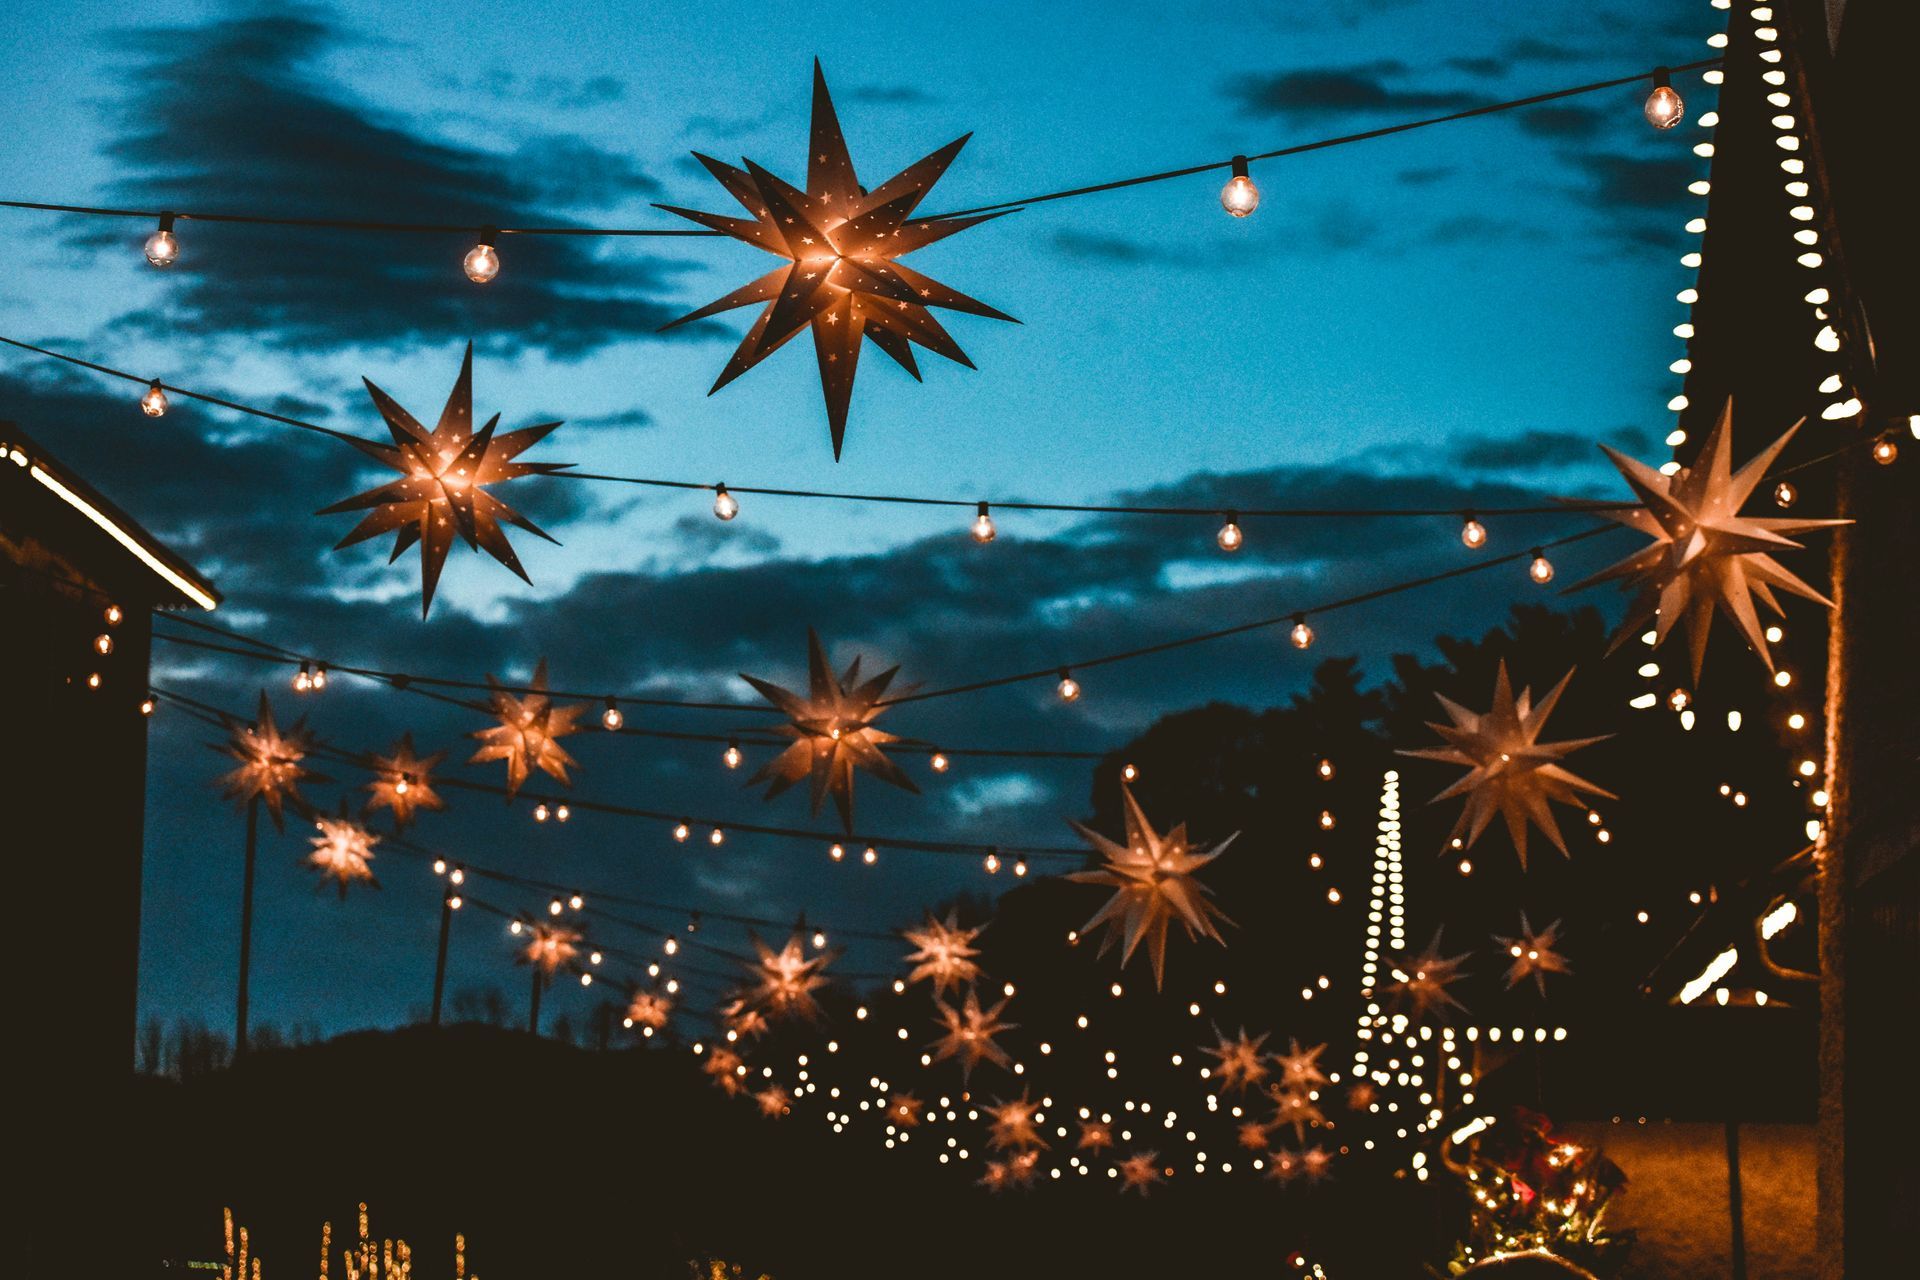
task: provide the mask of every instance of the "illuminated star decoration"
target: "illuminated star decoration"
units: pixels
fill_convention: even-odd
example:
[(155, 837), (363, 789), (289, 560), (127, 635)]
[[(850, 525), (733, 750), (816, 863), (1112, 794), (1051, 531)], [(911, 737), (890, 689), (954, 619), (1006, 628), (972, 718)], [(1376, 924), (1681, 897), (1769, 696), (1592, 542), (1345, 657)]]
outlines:
[(393, 444), (348, 437), (349, 442), (402, 477), (320, 510), (321, 515), (367, 509), (359, 524), (336, 545), (337, 550), (389, 532), (397, 532), (390, 563), (416, 542), (420, 543), (424, 617), (428, 614), (446, 556), (456, 533), (475, 549), (483, 549), (525, 581), (529, 580), (500, 525), (503, 520), (549, 541), (557, 541), (487, 490), (488, 486), (525, 476), (557, 474), (573, 464), (517, 462), (513, 459), (557, 428), (560, 422), (545, 423), (496, 436), (497, 414), (475, 434), (472, 407), (472, 346), (469, 342), (459, 375), (435, 428), (430, 432), (371, 381), (363, 379), (392, 436)]
[(1211, 1070), (1211, 1077), (1222, 1091), (1242, 1091), (1262, 1081), (1268, 1073), (1263, 1046), (1270, 1033), (1264, 1033), (1256, 1038), (1249, 1038), (1243, 1027), (1235, 1039), (1230, 1040), (1216, 1030), (1218, 1047), (1202, 1048), (1203, 1052), (1215, 1059), (1216, 1064)]
[(1153, 1186), (1163, 1181), (1163, 1173), (1159, 1165), (1157, 1152), (1139, 1152), (1128, 1157), (1116, 1166), (1121, 1182), (1122, 1190), (1136, 1190), (1143, 1196), (1147, 1195)]
[(1266, 1151), (1269, 1139), (1269, 1125), (1255, 1120), (1245, 1120), (1238, 1126), (1237, 1141), (1242, 1148), (1254, 1151)]
[(1081, 1122), (1077, 1145), (1080, 1150), (1099, 1151), (1111, 1148), (1115, 1142), (1111, 1124), (1104, 1120), (1086, 1120)]
[(1691, 467), (1669, 476), (1602, 445), (1640, 501), (1639, 508), (1601, 513), (1653, 539), (1649, 545), (1570, 589), (1577, 590), (1604, 580), (1621, 579), (1636, 593), (1611, 647), (1615, 649), (1652, 621), (1656, 648), (1664, 643), (1674, 625), (1685, 617), (1694, 681), (1699, 680), (1715, 605), (1733, 620), (1771, 672), (1773, 663), (1753, 602), (1756, 597), (1775, 615), (1785, 614), (1773, 589), (1792, 592), (1831, 608), (1833, 603), (1780, 564), (1771, 553), (1803, 548), (1787, 535), (1850, 523), (1846, 520), (1744, 517), (1739, 513), (1778, 454), (1798, 430), (1798, 423), (1735, 472), (1731, 464), (1731, 399)]
[(983, 1061), (989, 1061), (1003, 1068), (1011, 1068), (1012, 1062), (1006, 1051), (995, 1041), (995, 1037), (1015, 1028), (1017, 1024), (1001, 1022), (1000, 1016), (1010, 1001), (1002, 999), (989, 1010), (983, 1010), (975, 992), (969, 989), (961, 1006), (957, 1009), (936, 998), (935, 1005), (943, 1034), (930, 1048), (933, 1062), (959, 1058), (964, 1080), (969, 1079), (971, 1071)]
[(828, 950), (810, 958), (806, 956), (800, 936), (796, 933), (777, 952), (755, 936), (749, 936), (757, 954), (752, 970), (756, 985), (745, 997), (749, 1005), (774, 1017), (798, 1016), (813, 1021), (820, 1012), (814, 992), (828, 984), (823, 970), (835, 953)]
[(1210, 900), (1209, 892), (1193, 874), (1219, 856), (1232, 841), (1234, 836), (1201, 853), (1189, 845), (1184, 822), (1162, 836), (1154, 831), (1126, 784), (1121, 785), (1127, 842), (1121, 845), (1076, 822), (1070, 823), (1106, 861), (1100, 869), (1069, 874), (1070, 881), (1108, 886), (1116, 891), (1080, 931), (1086, 933), (1103, 924), (1111, 926), (1103, 938), (1100, 955), (1121, 944), (1123, 968), (1143, 940), (1148, 943), (1158, 989), (1163, 980), (1168, 927), (1177, 918), (1191, 938), (1205, 936), (1225, 945), (1213, 921), (1230, 922)]
[(1277, 1109), (1271, 1125), (1276, 1126), (1284, 1124), (1294, 1127), (1297, 1140), (1302, 1139), (1307, 1128), (1320, 1126), (1327, 1120), (1308, 1090), (1279, 1086), (1269, 1090)]
[(770, 1024), (764, 1014), (757, 1008), (752, 1006), (744, 996), (729, 1001), (721, 1007), (720, 1013), (723, 1024), (738, 1039), (745, 1040), (759, 1037), (770, 1029)]
[(1555, 742), (1540, 742), (1541, 731), (1573, 674), (1570, 670), (1536, 706), (1527, 687), (1515, 697), (1503, 659), (1499, 664), (1491, 710), (1476, 714), (1440, 695), (1435, 695), (1452, 723), (1429, 725), (1449, 744), (1444, 747), (1402, 751), (1398, 754), (1468, 766), (1471, 771), (1434, 797), (1434, 803), (1464, 794), (1469, 798), (1451, 832), (1450, 847), (1473, 846), (1497, 811), (1504, 819), (1523, 871), (1526, 867), (1528, 822), (1538, 826), (1564, 856), (1568, 852), (1549, 807), (1549, 801), (1580, 805), (1580, 792), (1612, 799), (1612, 794), (1570, 772), (1558, 762), (1570, 753), (1611, 735)]
[(990, 1120), (989, 1141), (993, 1147), (1001, 1149), (1024, 1150), (1048, 1146), (1035, 1126), (1040, 1107), (1024, 1093), (1020, 1098), (990, 1105), (985, 1108)]
[(1431, 1012), (1444, 1012), (1449, 1007), (1464, 1010), (1464, 1006), (1446, 989), (1465, 975), (1459, 967), (1467, 958), (1465, 954), (1449, 957), (1440, 954), (1442, 930), (1437, 929), (1432, 940), (1421, 954), (1396, 965), (1392, 970), (1394, 981), (1388, 988), (1388, 996), (1417, 1019)]
[(518, 956), (518, 963), (531, 965), (538, 969), (544, 978), (551, 978), (558, 970), (572, 961), (578, 952), (583, 936), (580, 932), (564, 925), (535, 922), (526, 927), (530, 935), (529, 940)]
[(898, 264), (897, 258), (994, 216), (913, 220), (911, 215), (966, 142), (964, 135), (868, 192), (859, 183), (821, 70), (816, 60), (807, 186), (802, 192), (748, 160), (743, 170), (695, 152), (695, 157), (753, 217), (741, 218), (660, 205), (663, 209), (788, 260), (787, 264), (664, 327), (669, 328), (748, 305), (767, 304), (711, 388), (711, 395), (811, 325), (836, 459), (840, 456), (862, 336), (870, 340), (915, 378), (920, 376), (912, 348), (916, 344), (972, 369), (972, 363), (928, 309), (936, 307), (1007, 321), (1013, 318)]
[(358, 882), (380, 887), (371, 868), (372, 848), (380, 839), (346, 816), (344, 806), (338, 818), (316, 818), (317, 835), (311, 838), (312, 849), (305, 859), (309, 867), (337, 884), (340, 897), (344, 902), (349, 885)]
[(805, 697), (743, 673), (741, 677), (789, 719), (774, 731), (795, 740), (747, 780), (750, 786), (767, 780), (766, 799), (774, 798), (803, 778), (811, 778), (811, 810), (817, 815), (826, 796), (832, 794), (846, 831), (852, 831), (854, 769), (861, 768), (894, 785), (918, 794), (915, 783), (878, 749), (899, 739), (871, 725), (886, 708), (878, 705), (898, 670), (897, 666), (861, 682), (862, 659), (857, 655), (843, 674), (836, 678), (817, 633), (809, 628), (809, 695)]
[(738, 1055), (726, 1048), (717, 1046), (707, 1050), (702, 1071), (714, 1080), (715, 1085), (730, 1095), (737, 1095), (746, 1089), (741, 1079), (744, 1065)]
[(890, 1123), (903, 1129), (917, 1128), (920, 1124), (924, 1102), (910, 1092), (891, 1094), (886, 1105), (886, 1115)]
[(1307, 1181), (1317, 1183), (1325, 1177), (1332, 1158), (1328, 1152), (1317, 1146), (1310, 1146), (1296, 1152), (1282, 1151), (1274, 1152), (1270, 1157), (1269, 1176), (1283, 1183), (1290, 1182), (1297, 1177), (1304, 1177)]
[(978, 1183), (996, 1194), (1014, 1185), (1025, 1186), (1031, 1184), (1040, 1154), (1038, 1150), (1025, 1150), (1013, 1154), (1005, 1161), (988, 1161)]
[(791, 1095), (782, 1086), (773, 1085), (755, 1094), (755, 1100), (762, 1114), (772, 1118), (780, 1118), (790, 1111)]
[(555, 705), (547, 692), (548, 678), (545, 660), (540, 660), (528, 691), (523, 697), (498, 686), (489, 675), (491, 709), (500, 724), (469, 734), (482, 744), (469, 760), (469, 764), (503, 760), (507, 763), (507, 789), (509, 802), (536, 768), (568, 785), (568, 767), (577, 763), (556, 740), (579, 730), (575, 722), (588, 708), (585, 704)]
[(1523, 911), (1520, 931), (1517, 937), (1496, 936), (1495, 941), (1504, 948), (1512, 961), (1505, 974), (1505, 986), (1510, 990), (1526, 978), (1532, 977), (1541, 996), (1546, 996), (1546, 975), (1550, 973), (1571, 973), (1571, 964), (1555, 950), (1561, 925), (1557, 920), (1538, 933), (1534, 933)]
[(297, 806), (303, 804), (297, 788), (302, 781), (323, 782), (327, 779), (306, 769), (302, 762), (314, 747), (313, 734), (306, 728), (304, 716), (283, 732), (276, 725), (267, 697), (263, 690), (255, 723), (249, 726), (229, 717), (223, 717), (228, 734), (227, 741), (214, 747), (239, 763), (219, 780), (225, 795), (239, 803), (249, 803), (256, 799), (264, 803), (278, 830), (283, 828), (283, 806), (290, 801)]
[(384, 807), (391, 810), (396, 827), (405, 827), (420, 810), (444, 810), (445, 805), (432, 786), (431, 773), (444, 760), (447, 753), (443, 751), (424, 757), (418, 757), (409, 731), (399, 741), (388, 756), (373, 755), (370, 761), (374, 776), (365, 786), (372, 793), (367, 803), (368, 810)]
[(1296, 1039), (1289, 1038), (1289, 1053), (1274, 1055), (1274, 1060), (1281, 1070), (1281, 1080), (1283, 1085), (1294, 1088), (1313, 1088), (1328, 1082), (1328, 1077), (1319, 1069), (1318, 1060), (1328, 1047), (1324, 1043), (1303, 1050)]
[(650, 1031), (661, 1031), (667, 1026), (673, 1008), (671, 999), (663, 993), (649, 990), (637, 990), (632, 997), (625, 1018), (630, 1025)]
[(943, 922), (929, 914), (924, 928), (902, 930), (903, 937), (917, 948), (905, 958), (914, 965), (907, 979), (909, 985), (930, 978), (936, 996), (944, 996), (949, 988), (976, 982), (981, 972), (974, 958), (980, 953), (971, 944), (986, 926), (964, 929), (958, 925), (957, 911), (951, 909)]

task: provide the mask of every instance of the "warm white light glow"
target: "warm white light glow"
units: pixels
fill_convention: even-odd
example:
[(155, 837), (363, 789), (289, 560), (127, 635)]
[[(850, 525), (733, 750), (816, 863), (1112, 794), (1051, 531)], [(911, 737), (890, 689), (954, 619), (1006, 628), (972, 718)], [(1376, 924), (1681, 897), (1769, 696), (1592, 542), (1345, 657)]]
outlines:
[(739, 513), (739, 505), (736, 499), (729, 493), (725, 484), (716, 484), (713, 508), (714, 515), (722, 521), (731, 521)]
[(159, 418), (167, 412), (169, 401), (159, 381), (153, 380), (139, 402), (144, 415), (154, 418)]
[(1260, 192), (1248, 173), (1248, 165), (1245, 156), (1235, 156), (1232, 163), (1233, 173), (1230, 179), (1220, 192), (1220, 201), (1225, 211), (1235, 218), (1245, 218), (1256, 210), (1260, 202)]
[(983, 544), (993, 541), (997, 534), (988, 503), (983, 501), (979, 503), (976, 517), (971, 526), (971, 535), (976, 542)]
[(28, 467), (31, 476), (83, 515), (170, 584), (204, 609), (211, 611), (217, 606), (214, 598), (162, 562), (146, 548), (85, 499), (35, 463)]
[(499, 273), (501, 262), (498, 252), (490, 242), (493, 234), (489, 229), (478, 244), (468, 251), (463, 261), (463, 268), (470, 281), (483, 284), (495, 278)]

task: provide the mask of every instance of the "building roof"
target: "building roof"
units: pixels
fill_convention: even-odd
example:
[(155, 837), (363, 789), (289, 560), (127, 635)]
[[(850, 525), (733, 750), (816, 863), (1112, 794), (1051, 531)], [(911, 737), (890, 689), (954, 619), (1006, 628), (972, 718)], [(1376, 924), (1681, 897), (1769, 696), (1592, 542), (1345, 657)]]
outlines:
[[(6, 476), (0, 495), (14, 483), (25, 483), (99, 531), (136, 572), (142, 572), (153, 588), (149, 597), (156, 607), (214, 609), (222, 599), (212, 583), (71, 469), (59, 461), (14, 423), (0, 420), (0, 475)], [(14, 500), (0, 497), (10, 507)]]

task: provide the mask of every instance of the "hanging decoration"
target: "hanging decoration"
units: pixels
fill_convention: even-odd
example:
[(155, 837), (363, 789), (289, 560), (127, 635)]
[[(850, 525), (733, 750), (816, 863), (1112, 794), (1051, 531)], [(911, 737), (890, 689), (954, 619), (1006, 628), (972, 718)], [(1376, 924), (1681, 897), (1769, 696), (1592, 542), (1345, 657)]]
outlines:
[(716, 392), (808, 327), (812, 329), (836, 461), (840, 457), (862, 337), (868, 338), (917, 380), (921, 376), (911, 347), (916, 344), (972, 369), (972, 363), (928, 308), (942, 308), (1010, 322), (1012, 317), (900, 265), (897, 258), (999, 214), (926, 220), (910, 217), (971, 135), (946, 145), (869, 192), (859, 183), (820, 66), (816, 59), (807, 185), (800, 191), (749, 160), (743, 170), (696, 152), (694, 156), (753, 217), (742, 218), (662, 205), (658, 207), (788, 260), (787, 264), (667, 325), (667, 329), (755, 303), (766, 305), (708, 393)]
[(735, 997), (721, 1006), (720, 1016), (723, 1027), (737, 1042), (756, 1039), (767, 1032), (771, 1025), (760, 1009), (751, 1005), (746, 997)]
[(578, 931), (560, 923), (534, 922), (525, 926), (530, 938), (517, 957), (519, 963), (533, 966), (543, 978), (549, 979), (562, 968), (572, 963), (579, 951), (584, 936)]
[(723, 1046), (714, 1046), (706, 1051), (702, 1069), (724, 1093), (737, 1096), (745, 1091), (744, 1076), (747, 1068), (737, 1054)]
[(370, 762), (374, 777), (364, 785), (371, 794), (366, 805), (368, 811), (382, 807), (390, 809), (397, 828), (405, 828), (420, 811), (442, 811), (446, 806), (432, 785), (432, 771), (444, 761), (447, 752), (443, 751), (424, 757), (417, 756), (410, 731), (404, 733), (389, 755), (371, 755)]
[(1534, 932), (1523, 910), (1520, 915), (1520, 931), (1516, 937), (1495, 936), (1495, 942), (1505, 950), (1512, 961), (1505, 974), (1505, 987), (1510, 990), (1531, 976), (1541, 997), (1546, 996), (1546, 975), (1550, 973), (1571, 973), (1571, 964), (1556, 951), (1561, 922), (1556, 920), (1538, 933)]
[(786, 1089), (776, 1084), (756, 1093), (754, 1098), (763, 1116), (771, 1118), (780, 1118), (790, 1111), (792, 1098)]
[(516, 462), (512, 460), (562, 424), (550, 422), (496, 436), (497, 414), (476, 434), (473, 430), (472, 391), (472, 343), (468, 344), (459, 376), (434, 429), (430, 432), (373, 382), (363, 379), (390, 432), (393, 444), (347, 437), (349, 442), (402, 477), (320, 510), (321, 515), (367, 509), (359, 524), (336, 545), (337, 550), (389, 532), (397, 534), (390, 562), (417, 542), (421, 546), (422, 616), (427, 617), (446, 556), (456, 533), (475, 549), (482, 549), (522, 579), (531, 582), (500, 526), (503, 520), (549, 541), (557, 541), (513, 508), (488, 492), (488, 486), (530, 475), (553, 475), (573, 464)]
[(525, 695), (518, 695), (500, 687), (489, 674), (491, 709), (500, 724), (469, 734), (483, 745), (469, 758), (469, 764), (503, 760), (507, 766), (507, 798), (510, 803), (536, 767), (564, 784), (571, 784), (567, 770), (577, 763), (556, 739), (578, 731), (577, 719), (589, 709), (585, 704), (556, 705), (548, 694), (547, 663), (541, 658)]
[(989, 1119), (989, 1144), (998, 1149), (1024, 1151), (1048, 1146), (1035, 1125), (1041, 1108), (1024, 1091), (1018, 1099), (988, 1105), (985, 1109)]
[(800, 1017), (810, 1021), (817, 1019), (820, 1011), (814, 992), (828, 984), (823, 970), (837, 952), (824, 951), (812, 957), (806, 956), (802, 939), (797, 932), (777, 951), (766, 944), (756, 935), (749, 935), (757, 957), (750, 970), (756, 984), (745, 996), (748, 1006), (774, 1018)]
[(1124, 781), (1121, 786), (1127, 843), (1121, 845), (1076, 822), (1069, 822), (1106, 861), (1100, 869), (1068, 874), (1068, 880), (1113, 888), (1113, 895), (1079, 932), (1085, 934), (1107, 924), (1100, 951), (1103, 956), (1116, 945), (1121, 946), (1123, 968), (1143, 940), (1147, 942), (1158, 989), (1163, 983), (1168, 927), (1177, 918), (1191, 939), (1204, 936), (1225, 945), (1214, 922), (1232, 923), (1213, 903), (1194, 873), (1218, 857), (1235, 837), (1201, 852), (1189, 845), (1184, 822), (1162, 836), (1155, 832)]
[(1275, 1105), (1275, 1113), (1270, 1128), (1286, 1124), (1294, 1128), (1297, 1143), (1303, 1140), (1306, 1129), (1325, 1125), (1326, 1119), (1318, 1104), (1314, 1092), (1306, 1088), (1280, 1085), (1271, 1087), (1268, 1092)]
[(1099, 1153), (1112, 1148), (1114, 1144), (1114, 1136), (1110, 1121), (1102, 1119), (1091, 1119), (1080, 1121), (1078, 1139), (1076, 1145), (1077, 1149)]
[(1272, 1153), (1269, 1158), (1269, 1176), (1280, 1183), (1289, 1183), (1299, 1177), (1311, 1183), (1317, 1183), (1326, 1176), (1333, 1157), (1319, 1146), (1307, 1146), (1298, 1151), (1280, 1151)]
[(1115, 1165), (1123, 1191), (1130, 1190), (1138, 1191), (1144, 1197), (1153, 1187), (1163, 1181), (1164, 1177), (1157, 1152), (1148, 1151), (1134, 1153)]
[(1230, 1040), (1216, 1029), (1217, 1046), (1205, 1048), (1201, 1051), (1215, 1059), (1215, 1064), (1210, 1070), (1210, 1077), (1222, 1091), (1240, 1092), (1262, 1082), (1268, 1075), (1267, 1056), (1263, 1047), (1270, 1034), (1266, 1033), (1251, 1039), (1243, 1027), (1235, 1038)]
[(1565, 755), (1612, 735), (1543, 743), (1538, 737), (1573, 674), (1570, 670), (1536, 706), (1527, 687), (1515, 697), (1503, 659), (1499, 664), (1491, 709), (1477, 714), (1440, 695), (1435, 695), (1452, 723), (1428, 725), (1449, 743), (1445, 747), (1399, 751), (1403, 755), (1468, 766), (1470, 772), (1434, 797), (1434, 803), (1462, 795), (1469, 797), (1449, 837), (1449, 848), (1472, 847), (1497, 812), (1504, 818), (1522, 869), (1526, 868), (1528, 822), (1537, 826), (1565, 856), (1568, 852), (1549, 807), (1549, 801), (1579, 805), (1581, 793), (1613, 799), (1613, 794), (1579, 777), (1558, 763)]
[(283, 808), (288, 803), (303, 806), (299, 791), (300, 782), (324, 782), (328, 779), (307, 769), (302, 763), (315, 746), (314, 737), (302, 716), (283, 733), (277, 726), (265, 691), (261, 692), (257, 717), (251, 726), (222, 715), (228, 734), (227, 741), (214, 747), (239, 763), (218, 781), (225, 795), (242, 805), (257, 800), (265, 805), (277, 829), (284, 829)]
[(898, 670), (896, 666), (862, 682), (862, 658), (857, 654), (843, 674), (835, 676), (816, 631), (809, 627), (809, 692), (806, 697), (742, 672), (742, 678), (787, 717), (789, 722), (772, 730), (794, 741), (747, 780), (749, 785), (767, 782), (766, 799), (776, 797), (801, 779), (810, 778), (812, 812), (817, 815), (826, 796), (832, 795), (846, 832), (853, 831), (853, 780), (855, 768), (864, 769), (885, 781), (917, 795), (919, 791), (913, 780), (878, 749), (900, 739), (872, 725), (885, 708), (879, 705)]
[(1001, 1021), (1001, 1016), (1010, 1000), (1003, 998), (990, 1009), (983, 1010), (976, 992), (970, 987), (958, 1009), (937, 998), (935, 1007), (943, 1034), (929, 1049), (930, 1063), (956, 1058), (960, 1061), (963, 1081), (968, 1080), (972, 1070), (984, 1061), (1010, 1070), (1012, 1059), (994, 1039), (1019, 1025)]
[(1328, 1047), (1323, 1043), (1303, 1050), (1297, 1039), (1289, 1038), (1289, 1053), (1274, 1055), (1274, 1060), (1280, 1069), (1282, 1087), (1310, 1091), (1329, 1082), (1328, 1078), (1318, 1065), (1318, 1060)]
[(1452, 995), (1447, 988), (1467, 975), (1459, 969), (1467, 958), (1466, 954), (1448, 957), (1440, 952), (1443, 928), (1436, 930), (1432, 939), (1422, 953), (1392, 968), (1393, 981), (1387, 988), (1387, 996), (1398, 1007), (1417, 1021), (1433, 1013), (1443, 1013), (1449, 1008), (1465, 1010), (1465, 1006)]
[(1637, 508), (1599, 512), (1653, 539), (1649, 545), (1576, 585), (1573, 590), (1617, 578), (1635, 593), (1612, 645), (1613, 650), (1651, 624), (1656, 649), (1665, 642), (1677, 621), (1685, 619), (1694, 681), (1699, 680), (1716, 604), (1737, 626), (1771, 672), (1774, 664), (1753, 604), (1756, 598), (1774, 614), (1785, 616), (1774, 590), (1785, 590), (1832, 608), (1832, 602), (1782, 565), (1772, 553), (1804, 548), (1788, 535), (1847, 524), (1848, 520), (1742, 516), (1741, 509), (1765, 478), (1767, 469), (1798, 430), (1798, 422), (1735, 472), (1732, 467), (1732, 403), (1729, 398), (1693, 466), (1668, 475), (1601, 445), (1641, 502)]
[(898, 1092), (889, 1096), (886, 1106), (886, 1114), (889, 1122), (902, 1129), (911, 1129), (920, 1126), (922, 1113), (925, 1103), (911, 1092)]
[(943, 922), (929, 914), (922, 928), (902, 930), (903, 937), (917, 948), (905, 958), (913, 966), (907, 978), (909, 985), (930, 979), (936, 997), (945, 996), (950, 988), (977, 983), (981, 971), (976, 961), (979, 951), (971, 944), (984, 929), (984, 925), (969, 929), (959, 927), (957, 909), (950, 909)]
[(629, 1026), (657, 1032), (665, 1029), (670, 1019), (673, 1007), (672, 999), (661, 991), (641, 989), (635, 991), (630, 1001), (625, 1017)]
[(312, 850), (306, 857), (307, 866), (336, 883), (341, 901), (345, 900), (349, 886), (354, 883), (365, 883), (376, 889), (380, 886), (371, 868), (372, 848), (380, 839), (346, 816), (345, 802), (337, 818), (318, 817), (315, 824), (319, 834), (311, 838)]

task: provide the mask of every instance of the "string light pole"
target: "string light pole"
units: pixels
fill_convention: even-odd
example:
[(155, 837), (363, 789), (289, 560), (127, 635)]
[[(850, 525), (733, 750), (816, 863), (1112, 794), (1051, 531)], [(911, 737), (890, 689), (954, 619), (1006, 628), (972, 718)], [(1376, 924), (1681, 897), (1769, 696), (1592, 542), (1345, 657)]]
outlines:
[(436, 1028), (441, 1026), (452, 914), (463, 904), (459, 889), (464, 880), (464, 871), (457, 867), (449, 868), (442, 864), (435, 868), (444, 872), (444, 881), (436, 950), (436, 959), (431, 1006), (430, 1025)]
[(233, 1054), (236, 1061), (245, 1056), (248, 1044), (251, 944), (254, 909), (260, 796), (255, 795), (248, 802), (246, 808), (246, 826), (237, 984), (235, 1032)]

